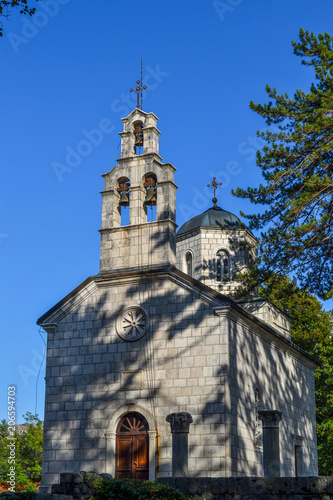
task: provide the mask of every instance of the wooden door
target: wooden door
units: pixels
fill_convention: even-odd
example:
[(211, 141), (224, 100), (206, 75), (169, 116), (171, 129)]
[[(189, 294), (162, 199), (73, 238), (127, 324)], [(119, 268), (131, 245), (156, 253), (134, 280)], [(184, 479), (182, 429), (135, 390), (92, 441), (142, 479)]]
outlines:
[(149, 479), (149, 452), (148, 429), (148, 424), (145, 418), (140, 414), (136, 412), (132, 412), (125, 415), (120, 421), (117, 428), (116, 447), (116, 478)]

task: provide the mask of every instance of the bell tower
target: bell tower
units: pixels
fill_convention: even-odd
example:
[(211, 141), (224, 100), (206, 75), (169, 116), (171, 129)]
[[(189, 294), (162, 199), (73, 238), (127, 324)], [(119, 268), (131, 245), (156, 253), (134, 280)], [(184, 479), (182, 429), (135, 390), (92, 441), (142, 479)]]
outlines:
[(120, 134), (121, 138), (121, 157), (117, 160), (118, 164), (109, 172), (103, 175), (104, 179), (104, 189), (102, 193), (102, 217), (100, 263), (100, 273), (106, 273), (117, 270), (132, 270), (160, 266), (174, 266), (176, 262), (176, 231), (175, 216), (176, 186), (174, 182), (175, 167), (169, 163), (162, 163), (162, 159), (159, 155), (159, 138), (160, 132), (157, 127), (158, 119), (154, 113), (147, 113), (136, 107), (127, 117), (122, 119), (123, 123), (123, 130)]

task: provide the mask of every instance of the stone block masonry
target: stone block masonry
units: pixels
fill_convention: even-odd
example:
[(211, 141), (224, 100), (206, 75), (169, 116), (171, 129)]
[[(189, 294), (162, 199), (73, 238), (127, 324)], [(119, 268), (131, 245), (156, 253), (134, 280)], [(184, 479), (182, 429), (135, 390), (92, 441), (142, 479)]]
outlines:
[[(294, 439), (302, 440), (304, 475), (316, 474), (316, 445), (314, 437), (314, 402), (306, 375), (311, 375), (310, 383), (314, 384), (313, 373), (305, 358), (297, 359), (294, 352), (255, 324), (245, 311), (241, 319), (219, 296), (207, 295), (204, 287), (198, 300), (197, 289), (180, 273), (164, 271), (155, 274), (152, 281), (148, 275), (133, 275), (96, 277), (71, 299), (72, 309), (65, 317), (61, 307), (51, 317), (51, 323), (57, 323), (57, 330), (48, 333), (48, 357), (46, 371), (46, 404), (43, 469), (44, 486), (57, 482), (60, 471), (76, 473), (83, 469), (114, 474), (114, 451), (118, 412), (134, 411), (155, 413), (149, 425), (151, 449), (156, 448), (151, 460), (158, 456), (158, 467), (151, 467), (150, 478), (171, 476), (171, 432), (165, 418), (170, 413), (186, 411), (194, 417), (188, 438), (189, 448), (188, 473), (205, 477), (262, 475), (262, 450), (255, 446), (256, 412), (254, 396), (256, 387), (261, 387), (262, 405), (267, 408), (278, 408), (284, 415), (281, 427), (281, 476), (291, 476), (295, 472), (292, 462)], [(125, 307), (137, 304), (146, 311), (150, 327), (146, 335), (136, 342), (124, 342), (117, 333), (118, 319)], [(66, 353), (61, 346), (63, 341), (70, 342)], [(287, 412), (292, 400), (294, 413)], [(304, 408), (304, 394), (308, 404)]]
[[(156, 481), (167, 484), (190, 495), (192, 500), (333, 500), (333, 477), (273, 478), (251, 477), (232, 477), (224, 478), (218, 477), (214, 478), (206, 477), (189, 477), (167, 478), (163, 477)], [(93, 492), (86, 480), (87, 476), (111, 478), (108, 474), (89, 474), (79, 473), (75, 474), (61, 473), (60, 478), (60, 484), (54, 485), (52, 489), (53, 494), (35, 494), (30, 500), (92, 500)], [(5, 492), (0, 494), (0, 498), (16, 500), (23, 500), (22, 493), (11, 493)]]
[(156, 481), (165, 483), (170, 486), (190, 494), (193, 500), (333, 500), (333, 477), (269, 478), (257, 477), (241, 477), (217, 478), (203, 477), (197, 478), (193, 477), (181, 478), (160, 478)]

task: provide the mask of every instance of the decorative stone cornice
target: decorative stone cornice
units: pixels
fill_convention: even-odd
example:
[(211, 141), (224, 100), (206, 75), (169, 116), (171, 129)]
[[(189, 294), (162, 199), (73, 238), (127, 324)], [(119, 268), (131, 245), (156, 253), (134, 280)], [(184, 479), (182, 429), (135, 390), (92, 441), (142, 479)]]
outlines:
[[(100, 229), (98, 231), (101, 233), (112, 233), (114, 234), (118, 232), (123, 233), (124, 231), (131, 232), (135, 229), (146, 228), (147, 226), (147, 222), (139, 224), (134, 224), (126, 226), (113, 227)], [(174, 226), (176, 228), (178, 227), (176, 223), (172, 220), (170, 219), (164, 219), (148, 223), (150, 227), (154, 229), (154, 228), (158, 228), (163, 224), (165, 225), (170, 224)]]
[(170, 423), (172, 433), (189, 433), (189, 427), (190, 425), (193, 421), (192, 417), (189, 413), (185, 412), (181, 412), (177, 413), (173, 413), (169, 414), (166, 418), (166, 421)]
[(278, 410), (259, 410), (258, 415), (259, 419), (263, 422), (263, 427), (266, 428), (279, 428), (279, 423), (282, 419), (282, 412)]
[(46, 323), (42, 325), (42, 328), (48, 333), (55, 333), (57, 331), (58, 325), (55, 323)]
[(304, 437), (297, 434), (292, 433), (291, 436), (293, 440), (302, 442), (303, 440), (304, 442)]
[[(157, 163), (159, 165), (164, 167), (165, 163), (162, 163), (163, 159), (157, 152), (148, 152), (141, 155), (132, 155), (127, 157), (123, 157), (116, 159), (117, 164), (111, 171), (106, 173), (107, 174), (102, 174), (102, 176), (110, 173), (116, 171), (115, 169), (117, 169), (122, 166), (126, 165), (126, 163), (131, 164), (136, 163), (142, 161), (142, 157), (143, 158), (147, 161), (151, 160), (152, 161)], [(128, 132), (120, 132), (119, 135), (127, 135), (127, 134), (131, 135), (132, 133), (133, 132), (126, 133)]]

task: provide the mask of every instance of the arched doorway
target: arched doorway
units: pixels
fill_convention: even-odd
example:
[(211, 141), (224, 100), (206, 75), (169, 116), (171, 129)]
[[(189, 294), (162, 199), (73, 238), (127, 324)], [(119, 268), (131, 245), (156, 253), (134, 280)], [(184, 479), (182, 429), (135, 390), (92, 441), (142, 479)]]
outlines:
[(139, 412), (131, 412), (124, 415), (118, 423), (116, 435), (116, 478), (149, 479), (149, 443), (148, 432), (149, 428), (147, 420)]

